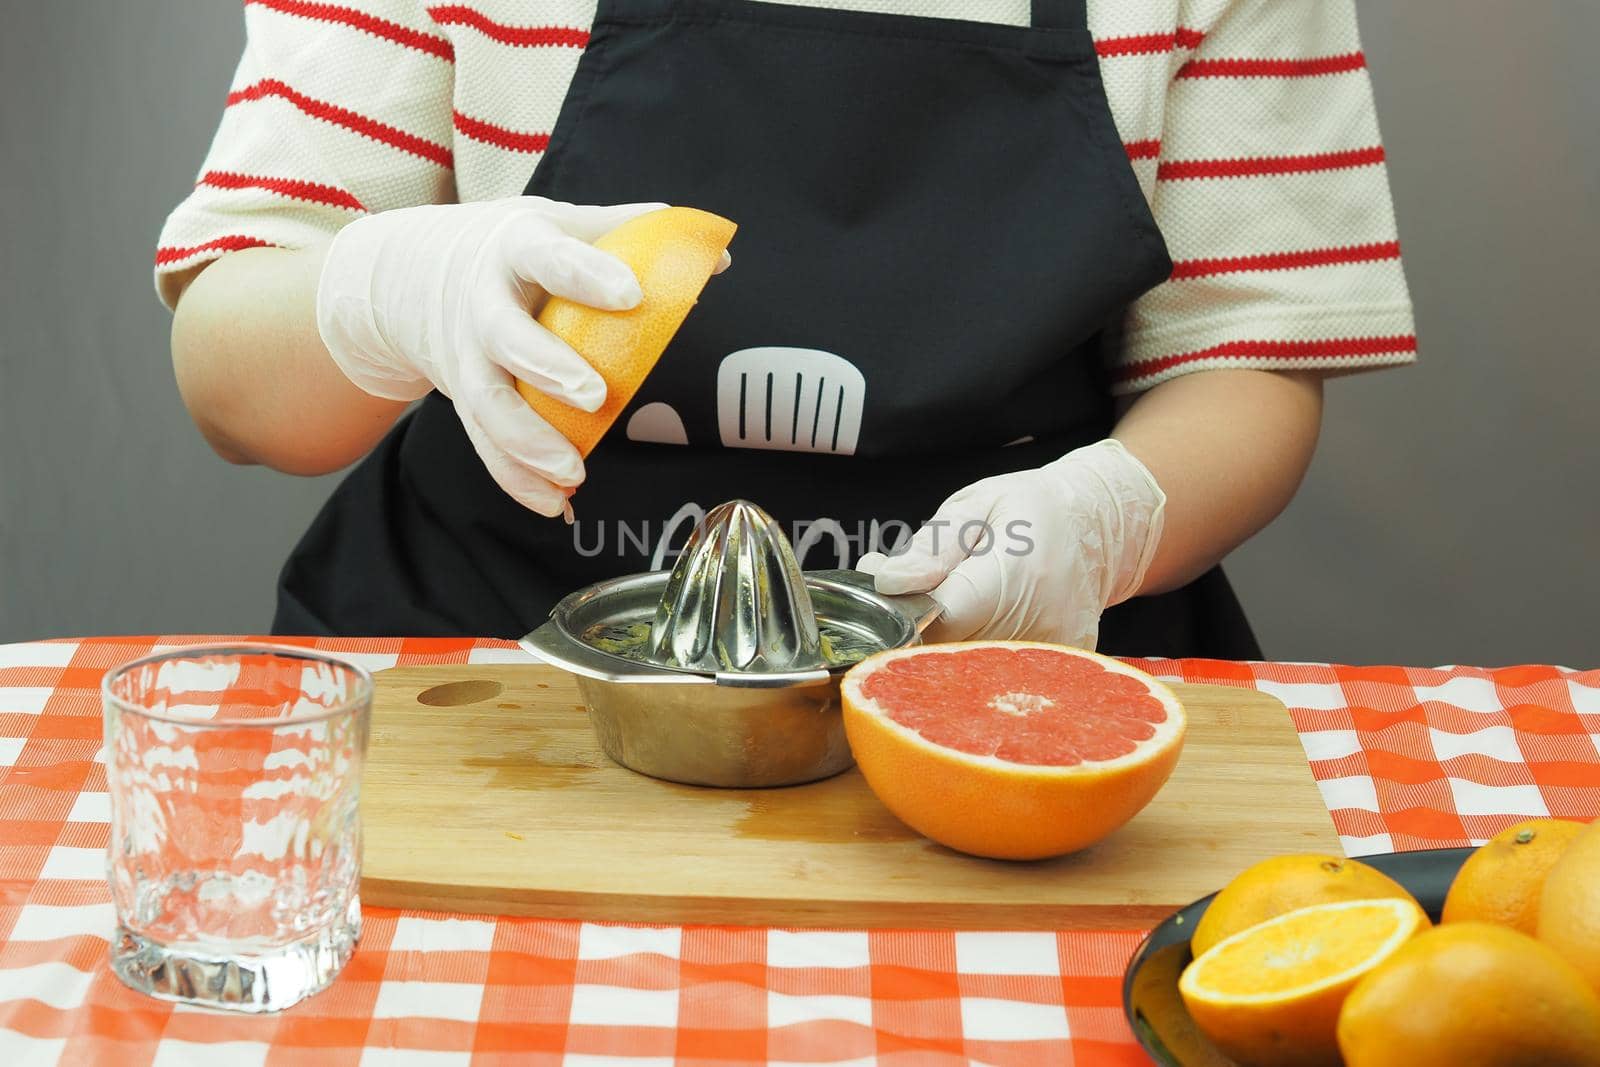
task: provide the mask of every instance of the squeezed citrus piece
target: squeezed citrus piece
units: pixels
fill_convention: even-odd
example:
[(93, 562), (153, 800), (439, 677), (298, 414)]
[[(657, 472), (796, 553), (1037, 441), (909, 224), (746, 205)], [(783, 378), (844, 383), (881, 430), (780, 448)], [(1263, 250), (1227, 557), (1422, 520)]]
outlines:
[(637, 307), (624, 311), (603, 310), (552, 296), (537, 316), (538, 322), (568, 344), (600, 373), (607, 386), (606, 399), (594, 414), (569, 405), (523, 382), (517, 386), (527, 403), (587, 456), (623, 411), (683, 323), (719, 263), (737, 228), (733, 222), (716, 215), (688, 207), (669, 207), (632, 218), (594, 241), (595, 247), (615, 255), (634, 271), (644, 297)]

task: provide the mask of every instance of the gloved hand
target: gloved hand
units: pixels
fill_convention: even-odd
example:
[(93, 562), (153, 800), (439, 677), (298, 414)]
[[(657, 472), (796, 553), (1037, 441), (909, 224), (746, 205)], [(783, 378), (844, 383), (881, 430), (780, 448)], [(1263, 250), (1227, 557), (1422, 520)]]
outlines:
[(636, 277), (624, 263), (588, 243), (626, 220), (665, 205), (578, 206), (534, 197), (514, 197), (491, 201), (390, 210), (357, 219), (336, 234), (321, 270), (317, 299), (318, 331), (336, 363), (355, 385), (374, 396), (411, 401), (436, 388), (450, 398), (475, 450), (501, 489), (530, 509), (548, 516), (562, 514), (571, 491), (586, 474), (578, 450), (527, 405), (514, 387), (514, 376), (573, 406), (592, 412), (602, 404), (607, 389), (601, 376), (569, 346), (537, 324), (533, 315), (549, 293), (606, 310), (626, 310), (643, 299)]
[(875, 576), (875, 588), (883, 594), (930, 593), (944, 610), (924, 636), (929, 642), (976, 638), (1041, 640), (1094, 649), (1103, 610), (1132, 596), (1140, 587), (1162, 533), (1165, 495), (1147, 469), (1116, 440), (1108, 439), (1077, 450), (1040, 468), (986, 478), (955, 493), (912, 538), (907, 548), (890, 556), (873, 552), (862, 557), (857, 568)]

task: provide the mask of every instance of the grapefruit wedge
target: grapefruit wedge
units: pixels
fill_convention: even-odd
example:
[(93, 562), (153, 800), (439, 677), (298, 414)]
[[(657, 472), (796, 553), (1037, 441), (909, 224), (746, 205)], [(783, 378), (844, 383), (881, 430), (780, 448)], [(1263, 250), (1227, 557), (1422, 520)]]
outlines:
[(1157, 794), (1178, 761), (1186, 726), (1184, 711), (1171, 690), (1141, 671), (1095, 653), (1044, 643), (996, 641), (925, 645), (888, 651), (865, 659), (846, 674), (841, 687), (844, 721), (850, 745), (868, 785), (891, 812), (918, 832), (955, 850), (989, 858), (1031, 860), (1067, 854), (1099, 841), (1135, 816)]
[(521, 381), (517, 386), (525, 401), (587, 456), (629, 403), (693, 307), (733, 237), (736, 224), (717, 215), (687, 207), (668, 207), (632, 218), (595, 240), (594, 246), (616, 256), (634, 270), (644, 298), (630, 311), (604, 311), (558, 297), (551, 297), (536, 317), (538, 322), (567, 343), (599, 372), (607, 384), (607, 396), (594, 414), (566, 404)]

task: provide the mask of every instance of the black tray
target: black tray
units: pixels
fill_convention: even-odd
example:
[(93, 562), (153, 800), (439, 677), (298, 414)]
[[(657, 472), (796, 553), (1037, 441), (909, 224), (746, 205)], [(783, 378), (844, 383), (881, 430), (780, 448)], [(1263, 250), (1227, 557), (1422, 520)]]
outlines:
[[(1215, 895), (1211, 894), (1181, 909), (1152, 931), (1131, 959), (1123, 982), (1123, 1008), (1136, 1039), (1160, 1067), (1216, 1067), (1233, 1063), (1200, 1035), (1184, 1010), (1177, 989), (1177, 979), (1192, 957), (1188, 939)], [(1437, 922), (1450, 884), (1473, 848), (1449, 848), (1360, 857), (1359, 861), (1380, 870), (1410, 891), (1433, 920)]]

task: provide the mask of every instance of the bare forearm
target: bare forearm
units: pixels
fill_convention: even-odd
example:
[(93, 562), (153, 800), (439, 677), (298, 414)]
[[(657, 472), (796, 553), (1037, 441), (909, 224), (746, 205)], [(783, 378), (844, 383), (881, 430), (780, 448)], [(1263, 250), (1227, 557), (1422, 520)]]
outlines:
[(1140, 395), (1120, 418), (1112, 435), (1147, 466), (1167, 495), (1165, 531), (1140, 592), (1145, 595), (1173, 590), (1197, 577), (1274, 519), (1294, 496), (1311, 461), (1321, 424), (1322, 382), (1315, 373), (1217, 370), (1188, 375), (1163, 383)]
[(404, 411), (405, 403), (370, 396), (351, 383), (332, 361), (318, 334), (315, 318), (316, 287), (325, 247), (297, 250), (262, 248), (228, 253), (190, 280), (178, 303), (172, 334), (172, 356), (180, 393), (194, 421), (213, 448), (231, 462), (261, 464), (293, 474), (314, 475), (338, 470), (364, 455)]

